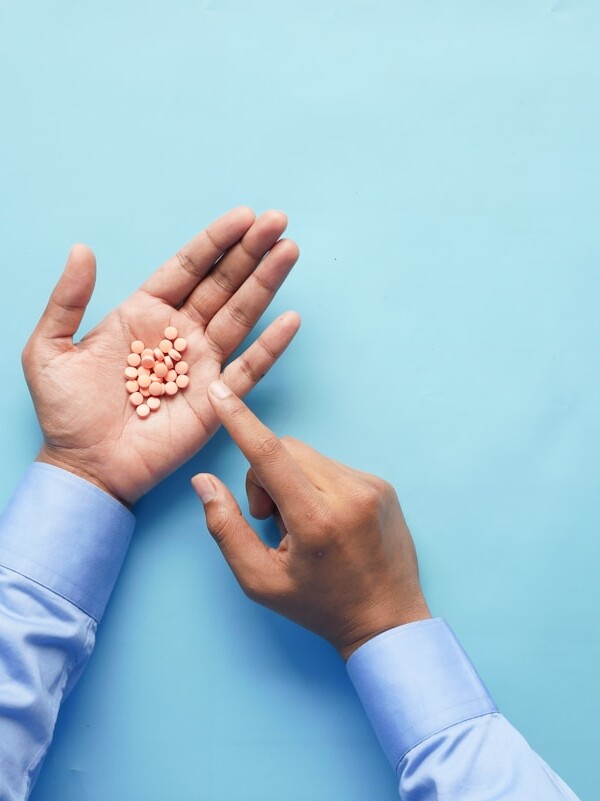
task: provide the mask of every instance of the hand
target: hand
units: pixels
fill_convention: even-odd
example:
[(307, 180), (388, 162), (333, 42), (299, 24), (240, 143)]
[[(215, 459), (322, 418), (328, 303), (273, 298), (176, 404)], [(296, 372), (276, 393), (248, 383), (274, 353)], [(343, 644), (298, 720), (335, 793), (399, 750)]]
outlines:
[(217, 416), (251, 464), (246, 483), (251, 514), (260, 520), (274, 514), (283, 538), (275, 550), (266, 546), (247, 523), (230, 491), (214, 476), (199, 473), (192, 482), (204, 505), (208, 527), (245, 593), (252, 599), (280, 613), (329, 640), (345, 659), (367, 640), (395, 626), (431, 617), (420, 587), (415, 550), (394, 489), (383, 480), (332, 461), (301, 442), (287, 437), (278, 440), (225, 385), (218, 381), (209, 388), (209, 397)]
[[(287, 312), (277, 320), (237, 359), (223, 366), (261, 316), (296, 261), (299, 249), (292, 241), (279, 239), (288, 222), (282, 212), (267, 212), (257, 219), (248, 208), (238, 208), (224, 215), (196, 237), (152, 275), (143, 286), (76, 344), (72, 342), (94, 289), (96, 260), (90, 250), (79, 244), (72, 249), (64, 271), (35, 330), (23, 352), (24, 370), (45, 440), (37, 460), (63, 467), (89, 480), (129, 505), (199, 450), (217, 430), (219, 422), (207, 397), (207, 386), (219, 377), (243, 396), (266, 374), (293, 338), (300, 325), (298, 314)], [(125, 389), (123, 374), (132, 341), (138, 339), (156, 348), (166, 326), (173, 325), (188, 342), (185, 359), (189, 364), (190, 387), (164, 402), (159, 411), (142, 421), (134, 412)]]

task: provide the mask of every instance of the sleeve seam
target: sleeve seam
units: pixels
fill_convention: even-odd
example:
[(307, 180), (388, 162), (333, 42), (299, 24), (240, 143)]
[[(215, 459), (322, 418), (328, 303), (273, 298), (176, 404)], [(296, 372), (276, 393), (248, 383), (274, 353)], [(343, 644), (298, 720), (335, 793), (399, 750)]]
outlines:
[(394, 764), (394, 770), (398, 775), (399, 765), (412, 750), (434, 736), (450, 729), (456, 726), (466, 722), (491, 715), (495, 715), (499, 713), (498, 709), (494, 707), (494, 708), (457, 720), (452, 723), (434, 730), (421, 738), (416, 742), (404, 751)]
[[(44, 583), (15, 568), (5, 564), (0, 562), (0, 568), (7, 570), (15, 574), (20, 576), (26, 580), (33, 583), (47, 591), (61, 598), (83, 613), (84, 615), (97, 623), (100, 623), (95, 616), (78, 604), (65, 594), (60, 592)], [(55, 575), (62, 579), (62, 577), (57, 574), (53, 574)]]

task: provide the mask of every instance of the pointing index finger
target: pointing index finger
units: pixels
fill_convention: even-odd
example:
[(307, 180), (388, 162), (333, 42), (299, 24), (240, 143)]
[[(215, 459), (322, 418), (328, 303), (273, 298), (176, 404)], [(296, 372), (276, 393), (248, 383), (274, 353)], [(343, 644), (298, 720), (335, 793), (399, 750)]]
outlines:
[(216, 381), (210, 385), (208, 395), (211, 403), (221, 422), (248, 460), (262, 484), (282, 513), (293, 512), (301, 503), (303, 507), (317, 496), (315, 488), (277, 436), (255, 416), (242, 400), (235, 395), (222, 381)]

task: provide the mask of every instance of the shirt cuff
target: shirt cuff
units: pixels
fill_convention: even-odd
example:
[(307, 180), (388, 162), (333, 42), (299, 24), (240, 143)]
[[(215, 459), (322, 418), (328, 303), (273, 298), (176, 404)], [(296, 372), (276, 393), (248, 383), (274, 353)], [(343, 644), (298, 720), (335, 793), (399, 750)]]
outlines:
[(389, 630), (371, 639), (351, 655), (347, 663), (348, 672), (385, 753), (395, 770), (408, 751), (434, 734), (455, 724), (477, 717), (497, 712), (497, 708), (471, 662), (444, 620), (437, 618), (408, 624)]
[(135, 524), (134, 515), (115, 499), (91, 483), (63, 469), (43, 463), (33, 463), (28, 469), (0, 519), (0, 564), (44, 586), (72, 603), (97, 621), (101, 619), (122, 565)]

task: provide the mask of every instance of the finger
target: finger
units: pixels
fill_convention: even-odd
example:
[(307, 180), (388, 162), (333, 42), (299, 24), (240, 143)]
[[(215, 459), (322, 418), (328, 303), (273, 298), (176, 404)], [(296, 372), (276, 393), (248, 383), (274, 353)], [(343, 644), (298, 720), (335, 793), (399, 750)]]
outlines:
[(213, 318), (208, 325), (205, 332), (207, 339), (222, 360), (226, 360), (241, 343), (252, 329), (268, 306), (296, 262), (299, 254), (297, 245), (292, 240), (281, 240), (276, 244), (263, 261), (241, 287)]
[(282, 543), (279, 545), (283, 544), (283, 539), (287, 536), (288, 533), (286, 525), (277, 507), (275, 507), (273, 514), (275, 521), (280, 533), (282, 539)]
[(246, 479), (246, 489), (249, 505), (251, 515), (256, 519), (265, 519), (273, 517), (278, 528), (282, 539), (286, 536), (287, 532), (286, 525), (278, 509), (269, 495), (264, 489), (253, 469), (251, 469), (247, 472)]
[(254, 212), (246, 207), (240, 207), (230, 211), (209, 225), (205, 230), (198, 234), (163, 265), (151, 275), (141, 288), (145, 292), (175, 307), (183, 303), (199, 282), (211, 269), (217, 260), (227, 250), (240, 240), (253, 223), (255, 218)]
[(195, 320), (199, 319), (206, 326), (215, 314), (227, 301), (255, 269), (265, 255), (274, 245), (284, 232), (287, 225), (287, 216), (281, 211), (268, 211), (259, 216), (240, 241), (229, 250), (192, 292), (182, 308)]
[(207, 526), (243, 590), (257, 601), (271, 589), (277, 574), (271, 551), (260, 539), (244, 518), (234, 497), (225, 485), (215, 477), (208, 474), (198, 474), (192, 479), (192, 483), (203, 504)]
[(264, 489), (253, 469), (251, 469), (247, 472), (245, 486), (251, 515), (256, 519), (266, 519), (273, 515), (276, 508), (271, 497)]
[(267, 428), (233, 392), (222, 381), (212, 382), (209, 388), (208, 396), (217, 416), (250, 463), (264, 488), (271, 497), (284, 516), (295, 513), (300, 509), (304, 512), (316, 508), (318, 499), (314, 488), (299, 466), (275, 434)]
[(286, 349), (300, 328), (301, 321), (299, 315), (295, 312), (286, 312), (268, 326), (262, 334), (236, 359), (229, 364), (222, 373), (223, 381), (240, 397), (245, 396), (267, 373)]
[(316, 450), (305, 442), (289, 436), (285, 436), (280, 439), (286, 448), (297, 462), (302, 464), (302, 469), (314, 485), (323, 492), (327, 492), (328, 488), (339, 486), (341, 481), (356, 475), (356, 471), (351, 468), (336, 461)]
[(38, 324), (35, 334), (51, 340), (66, 340), (71, 341), (79, 326), (94, 289), (96, 272), (96, 264), (94, 255), (88, 247), (78, 243), (72, 248), (62, 275), (51, 295), (47, 306)]

